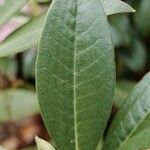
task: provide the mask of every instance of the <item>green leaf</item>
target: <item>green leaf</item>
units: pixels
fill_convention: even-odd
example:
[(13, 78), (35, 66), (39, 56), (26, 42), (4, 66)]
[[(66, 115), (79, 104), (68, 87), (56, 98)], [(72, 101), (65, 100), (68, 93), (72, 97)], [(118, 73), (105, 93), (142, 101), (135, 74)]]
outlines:
[(41, 34), (43, 23), (45, 18), (45, 14), (44, 14), (42, 15), (41, 15), (32, 19), (24, 25), (18, 29), (14, 32), (0, 44), (0, 57), (2, 57), (15, 54), (16, 53), (26, 50), (36, 45), (37, 45), (38, 42)]
[(120, 0), (100, 0), (107, 16), (110, 15), (121, 13), (132, 13), (136, 11), (130, 6), (124, 2)]
[(89, 0), (91, 1), (83, 0), (78, 1), (76, 0), (54, 0), (49, 10), (39, 46), (36, 71), (37, 81), (37, 89), (38, 97), (43, 117), (49, 132), (54, 139), (56, 146), (59, 150), (95, 150), (99, 140), (104, 130), (109, 115), (115, 83), (115, 73), (114, 54), (108, 22), (106, 16), (100, 3), (96, 0)]
[(8, 76), (10, 78), (14, 78), (17, 72), (17, 62), (15, 58), (13, 57), (3, 57), (5, 58), (0, 58), (0, 72), (2, 72)]
[(35, 138), (37, 145), (38, 150), (55, 150), (52, 145), (44, 140), (39, 138), (36, 136)]
[(103, 139), (100, 139), (100, 140), (96, 148), (96, 150), (101, 150), (102, 148), (103, 143)]
[(121, 150), (149, 150), (150, 148), (150, 128), (146, 128), (148, 129), (143, 130), (130, 139), (120, 148), (118, 149)]
[(141, 2), (140, 0), (140, 5), (137, 9), (137, 13), (135, 15), (135, 21), (138, 28), (141, 32), (142, 34), (147, 36), (148, 35), (150, 34), (150, 20), (149, 22), (150, 18), (150, 14), (149, 11), (150, 5), (150, 1), (148, 0), (142, 0)]
[(113, 38), (113, 42), (116, 47), (122, 46), (126, 45), (124, 46), (128, 46), (131, 45), (132, 39), (131, 37), (134, 35), (131, 35), (132, 31), (131, 33), (131, 28), (129, 20), (127, 16), (128, 15), (120, 14), (116, 16), (113, 16), (109, 17), (110, 26), (111, 32)]
[(118, 81), (117, 84), (116, 88), (115, 89), (114, 96), (113, 100), (114, 98), (114, 103), (119, 109), (120, 107), (121, 106), (128, 95), (131, 90), (132, 92), (132, 90), (135, 85), (135, 83), (130, 81), (120, 80), (122, 81)]
[(27, 1), (28, 0), (6, 0), (6, 2), (1, 6), (0, 7), (0, 26), (1, 26), (7, 22), (19, 9), (23, 7)]
[(31, 50), (27, 51), (22, 55), (24, 56), (23, 59), (23, 74), (24, 78), (28, 79), (29, 78), (35, 79), (35, 68), (36, 56), (37, 52), (36, 49)]
[(9, 89), (11, 90), (1, 91), (0, 94), (0, 122), (5, 121), (9, 119), (18, 119), (26, 117), (35, 113), (39, 112), (39, 108), (36, 99), (36, 94), (33, 92), (28, 90), (18, 89)]
[[(143, 123), (144, 121), (148, 121), (150, 120), (146, 120), (150, 113), (150, 102), (149, 98), (150, 92), (150, 73), (148, 73), (138, 84), (127, 98), (121, 107), (114, 120), (111, 126), (106, 139), (103, 149), (106, 150), (104, 149), (108, 150), (117, 149), (125, 144), (130, 138), (130, 137), (134, 135), (139, 128)], [(145, 124), (145, 128), (149, 126), (149, 124)]]
[(122, 60), (127, 67), (131, 70), (135, 72), (137, 72), (141, 71), (145, 68), (147, 60), (147, 55), (146, 50), (142, 42), (138, 39), (134, 39), (134, 40), (131, 45), (130, 52), (131, 50), (131, 54), (127, 56), (124, 55), (122, 58), (121, 56)]

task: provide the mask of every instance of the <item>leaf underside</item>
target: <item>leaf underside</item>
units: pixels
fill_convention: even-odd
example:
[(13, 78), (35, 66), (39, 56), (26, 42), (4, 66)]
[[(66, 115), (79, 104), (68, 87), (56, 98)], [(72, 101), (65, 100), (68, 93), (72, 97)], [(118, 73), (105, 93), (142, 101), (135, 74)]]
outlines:
[(112, 101), (112, 97), (114, 89), (115, 77), (114, 53), (107, 18), (101, 5), (98, 0), (68, 0), (54, 0), (49, 10), (39, 46), (36, 69), (38, 97), (43, 117), (49, 132), (52, 136), (58, 149), (61, 150), (95, 150), (98, 142), (102, 134), (108, 118)]

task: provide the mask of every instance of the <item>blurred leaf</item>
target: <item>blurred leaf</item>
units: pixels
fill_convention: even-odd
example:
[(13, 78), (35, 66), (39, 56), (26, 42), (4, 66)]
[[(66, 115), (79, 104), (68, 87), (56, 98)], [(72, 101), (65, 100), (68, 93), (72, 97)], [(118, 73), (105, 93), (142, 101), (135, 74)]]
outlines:
[(80, 149), (92, 150), (95, 149), (104, 130), (109, 114), (112, 102), (112, 98), (114, 90), (115, 80), (115, 75), (114, 52), (108, 22), (101, 5), (97, 0), (89, 1), (87, 3), (83, 0), (77, 5), (75, 0), (62, 0), (64, 1), (55, 0), (49, 10), (39, 46), (39, 50), (37, 60), (37, 89), (39, 101), (44, 120), (50, 133), (54, 137), (57, 148), (65, 150)]
[(17, 63), (14, 57), (3, 57), (5, 58), (0, 58), (0, 72), (5, 73), (8, 77), (12, 78), (16, 75), (17, 69)]
[(130, 92), (131, 92), (135, 85), (135, 83), (130, 81), (125, 81), (121, 80), (123, 81), (119, 81), (118, 80), (117, 85), (115, 89), (114, 98), (113, 97), (114, 101), (114, 103), (119, 109), (120, 107), (123, 103), (126, 98)]
[(150, 7), (150, 0), (141, 0), (140, 3), (139, 8), (137, 8), (137, 13), (135, 15), (135, 20), (136, 24), (142, 33), (142, 34), (146, 35), (150, 34), (150, 9), (149, 11)]
[(123, 15), (122, 14), (118, 15), (109, 17), (109, 20), (112, 34), (113, 40), (114, 43), (116, 47), (119, 46), (125, 45), (126, 46), (130, 45), (130, 44), (132, 40), (131, 33), (130, 29), (131, 31), (131, 28), (127, 15)]
[(146, 128), (148, 129), (143, 130), (134, 136), (126, 142), (123, 146), (118, 149), (119, 150), (149, 150), (150, 148), (150, 128)]
[(0, 150), (7, 150), (5, 149), (4, 148), (0, 146)]
[(55, 150), (53, 146), (49, 143), (44, 140), (39, 138), (36, 136), (35, 138), (37, 145), (38, 150)]
[(150, 92), (150, 73), (148, 73), (137, 85), (131, 93), (127, 98), (121, 107), (119, 111), (116, 115), (115, 119), (114, 119), (109, 131), (107, 137), (106, 141), (105, 141), (103, 149), (106, 150), (118, 149), (120, 147), (125, 144), (136, 131), (136, 129), (140, 126), (150, 113), (150, 102), (149, 98)]
[(115, 47), (120, 46), (122, 43), (123, 45), (123, 39), (120, 33), (116, 27), (111, 24), (110, 23), (110, 28), (112, 37), (113, 43)]
[(38, 112), (39, 110), (38, 104), (36, 99), (36, 95), (35, 92), (30, 91), (21, 89), (8, 89), (10, 90), (2, 91), (0, 93), (0, 122), (5, 121), (9, 119), (16, 119), (23, 118)]
[(2, 5), (0, 7), (0, 26), (1, 26), (7, 22), (19, 9), (23, 7), (27, 1), (28, 0), (6, 0), (6, 2)]
[(0, 57), (2, 57), (15, 54), (16, 53), (26, 50), (36, 45), (39, 40), (41, 34), (42, 28), (44, 22), (45, 16), (45, 14), (44, 14), (42, 15), (41, 15), (32, 19), (24, 25), (15, 31), (3, 41), (0, 45)]
[(120, 0), (100, 0), (107, 16), (109, 15), (121, 13), (128, 13), (135, 12), (135, 10), (130, 6), (126, 3)]
[(131, 54), (127, 56), (123, 55), (122, 54), (122, 58), (121, 56), (122, 60), (127, 67), (131, 70), (135, 72), (142, 71), (145, 67), (147, 60), (147, 54), (144, 46), (138, 39), (134, 38), (134, 40), (133, 40), (131, 48), (130, 47), (131, 51), (130, 49)]
[(35, 0), (42, 3), (47, 2), (51, 2), (53, 0)]
[(34, 48), (33, 50), (25, 51), (25, 53), (23, 55), (23, 76), (26, 78), (30, 78), (34, 79), (35, 77), (35, 68), (36, 56), (37, 52)]

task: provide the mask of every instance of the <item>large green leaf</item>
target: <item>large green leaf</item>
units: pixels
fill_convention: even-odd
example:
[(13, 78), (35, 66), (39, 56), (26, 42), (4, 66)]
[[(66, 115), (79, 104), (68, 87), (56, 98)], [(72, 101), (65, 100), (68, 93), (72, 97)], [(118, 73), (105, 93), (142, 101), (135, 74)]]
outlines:
[(124, 103), (121, 107), (115, 118), (109, 131), (103, 149), (110, 150), (115, 149), (113, 150), (117, 149), (126, 143), (130, 138), (132, 136), (138, 131), (143, 129), (149, 126), (149, 123), (143, 125), (143, 123), (148, 121), (150, 120), (145, 120), (149, 118), (150, 118), (150, 117), (148, 117), (150, 113), (150, 102), (149, 98), (150, 92), (150, 73), (148, 73), (140, 82), (134, 89), (131, 93), (127, 98)]
[(28, 1), (26, 0), (6, 0), (6, 2), (1, 6), (0, 7), (0, 26), (1, 26), (7, 22), (21, 7)]
[(49, 132), (53, 137), (57, 147), (60, 150), (95, 150), (97, 144), (103, 132), (108, 118), (112, 101), (112, 97), (114, 89), (115, 77), (114, 53), (111, 38), (108, 21), (100, 2), (96, 0), (86, 1), (88, 0), (54, 0), (49, 10), (43, 33), (41, 39), (38, 53), (36, 73), (37, 77), (37, 89), (38, 97), (44, 120)]
[(107, 16), (109, 15), (121, 13), (128, 13), (135, 12), (135, 10), (130, 6), (124, 2), (120, 0), (100, 0)]
[(127, 141), (127, 143), (126, 143), (120, 148), (118, 149), (121, 150), (149, 150), (150, 148), (150, 128), (146, 128), (148, 129), (143, 130)]
[(20, 52), (28, 49), (32, 47), (33, 46), (37, 45), (38, 42), (41, 34), (42, 28), (43, 23), (45, 18), (45, 14), (41, 15), (32, 19), (24, 25), (18, 29), (14, 32), (0, 44), (0, 57), (2, 57), (14, 54), (18, 52)]
[(10, 90), (2, 91), (0, 93), (0, 122), (5, 121), (9, 119), (18, 119), (26, 117), (35, 113), (39, 112), (39, 109), (38, 104), (36, 100), (36, 94), (33, 92), (28, 90), (14, 89), (8, 89)]

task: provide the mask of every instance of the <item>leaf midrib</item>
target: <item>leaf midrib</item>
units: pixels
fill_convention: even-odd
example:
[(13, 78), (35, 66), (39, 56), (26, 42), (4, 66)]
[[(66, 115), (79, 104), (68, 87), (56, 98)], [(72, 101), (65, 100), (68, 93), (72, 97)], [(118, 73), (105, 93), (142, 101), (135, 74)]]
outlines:
[(76, 114), (77, 110), (77, 106), (76, 103), (77, 105), (76, 92), (76, 36), (77, 32), (76, 34), (77, 22), (77, 13), (78, 9), (77, 9), (78, 7), (77, 6), (78, 0), (76, 0), (75, 3), (76, 3), (75, 6), (76, 4), (75, 9), (75, 21), (74, 36), (74, 54), (73, 58), (74, 56), (73, 61), (73, 89), (74, 87), (73, 91), (74, 95), (73, 94), (74, 106), (74, 132), (75, 130), (74, 134), (76, 135), (74, 135), (75, 143), (75, 150), (79, 150), (78, 138), (77, 125), (77, 112)]

